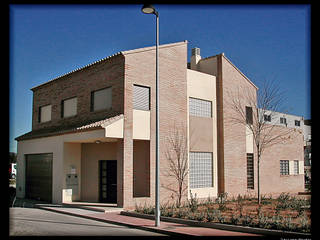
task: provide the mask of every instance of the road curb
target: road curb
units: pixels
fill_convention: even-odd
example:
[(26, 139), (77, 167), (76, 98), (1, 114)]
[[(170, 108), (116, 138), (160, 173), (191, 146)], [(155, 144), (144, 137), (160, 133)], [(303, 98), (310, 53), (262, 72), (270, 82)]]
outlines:
[[(162, 221), (177, 223), (184, 224), (197, 227), (202, 227), (211, 228), (230, 231), (257, 234), (266, 236), (283, 237), (293, 237), (300, 238), (298, 237), (307, 238), (311, 238), (311, 234), (305, 233), (301, 233), (285, 231), (270, 229), (266, 229), (258, 228), (243, 226), (234, 225), (218, 223), (208, 222), (199, 222), (199, 221), (183, 219), (168, 217), (161, 216), (160, 219)], [(119, 214), (128, 216), (144, 218), (149, 219), (154, 219), (154, 215), (151, 215), (138, 213), (131, 211), (121, 211)]]
[(64, 214), (76, 217), (80, 217), (83, 218), (112, 224), (129, 227), (152, 232), (160, 233), (175, 237), (184, 237), (188, 236), (189, 237), (191, 236), (192, 238), (192, 235), (180, 233), (169, 231), (162, 229), (149, 228), (149, 227), (142, 226), (131, 224), (105, 219), (100, 218), (96, 217), (79, 214), (69, 212), (61, 210), (55, 209), (53, 209), (47, 206), (42, 206), (36, 205), (33, 207), (49, 211)]

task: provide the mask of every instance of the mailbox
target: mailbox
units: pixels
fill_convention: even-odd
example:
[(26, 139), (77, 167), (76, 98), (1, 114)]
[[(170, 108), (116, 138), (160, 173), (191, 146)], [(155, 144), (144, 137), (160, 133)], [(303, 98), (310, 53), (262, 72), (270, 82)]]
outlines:
[(78, 178), (77, 174), (67, 174), (66, 179), (66, 185), (67, 189), (72, 189), (72, 193), (73, 195), (77, 195), (78, 193)]

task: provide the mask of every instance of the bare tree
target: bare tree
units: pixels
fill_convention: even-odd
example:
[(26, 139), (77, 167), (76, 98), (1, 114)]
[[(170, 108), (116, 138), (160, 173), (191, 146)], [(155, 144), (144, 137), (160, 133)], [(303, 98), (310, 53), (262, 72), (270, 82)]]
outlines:
[[(279, 127), (278, 121), (280, 112), (284, 110), (282, 108), (284, 101), (284, 94), (274, 82), (270, 81), (265, 81), (263, 86), (259, 89), (258, 93), (254, 90), (243, 89), (239, 88), (238, 91), (228, 93), (230, 101), (227, 105), (234, 113), (227, 121), (228, 121), (234, 124), (241, 124), (247, 127), (254, 140), (257, 156), (257, 185), (258, 203), (260, 204), (261, 200), (260, 193), (260, 166), (261, 158), (265, 149), (277, 144), (285, 144), (288, 140), (292, 139), (292, 135), (295, 131), (295, 128)], [(248, 109), (246, 112), (246, 107), (252, 109), (252, 115), (248, 114)]]
[(177, 198), (176, 204), (179, 208), (181, 205), (182, 198), (187, 188), (187, 183), (185, 182), (188, 174), (188, 154), (187, 143), (186, 128), (182, 126), (178, 128), (175, 123), (169, 136), (167, 137), (165, 153), (166, 158), (169, 164), (168, 169), (166, 169), (165, 175), (169, 177), (174, 177), (176, 184), (163, 184), (163, 187), (171, 191)]

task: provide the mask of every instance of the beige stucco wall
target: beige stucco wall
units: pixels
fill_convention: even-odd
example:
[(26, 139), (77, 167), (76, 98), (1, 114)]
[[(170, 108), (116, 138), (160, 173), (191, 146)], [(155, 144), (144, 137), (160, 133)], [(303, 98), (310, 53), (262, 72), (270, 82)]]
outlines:
[(84, 201), (95, 202), (99, 202), (99, 160), (117, 160), (117, 142), (112, 142), (110, 143), (102, 143), (98, 144), (94, 143), (83, 143), (81, 150), (81, 173), (82, 177), (81, 186), (81, 200)]
[[(208, 74), (188, 69), (187, 70), (187, 92), (188, 102), (187, 100), (188, 108), (188, 148), (190, 151), (194, 151), (213, 152), (213, 187), (192, 189), (191, 190), (193, 197), (196, 193), (198, 198), (216, 197), (218, 189), (217, 178), (217, 134), (216, 101), (216, 77)], [(199, 117), (189, 116), (189, 97), (197, 98), (205, 100), (208, 100), (212, 102), (212, 118), (203, 118)], [(188, 196), (190, 199), (190, 190), (188, 187)]]
[[(67, 195), (68, 194), (64, 193), (65, 201), (75, 201), (80, 200), (81, 192), (81, 143), (64, 143), (64, 150), (63, 154), (64, 158), (63, 157), (64, 165), (64, 173), (63, 175), (66, 180), (67, 173), (68, 174), (76, 174), (78, 179), (78, 193), (72, 192), (72, 196), (71, 199), (67, 199)], [(63, 189), (67, 189), (66, 182), (65, 180), (63, 183)]]
[(93, 143), (96, 139), (103, 140), (105, 135), (105, 129), (96, 130), (71, 134), (67, 134), (49, 137), (40, 138), (21, 141), (18, 141), (17, 148), (18, 152), (17, 157), (17, 165), (18, 169), (17, 174), (17, 197), (21, 198), (25, 198), (25, 155), (28, 154), (53, 153), (53, 163), (52, 198), (53, 203), (61, 203), (63, 200), (63, 189), (66, 189), (66, 174), (70, 173), (71, 169), (71, 165), (74, 166), (79, 178), (79, 194), (71, 197), (74, 200), (78, 200), (81, 193), (81, 183), (83, 179), (81, 175), (81, 169), (82, 169), (80, 161), (81, 157), (81, 143), (88, 142)]
[(25, 166), (26, 162), (25, 155), (28, 154), (49, 153), (53, 153), (52, 173), (54, 177), (52, 181), (52, 199), (53, 203), (61, 203), (62, 199), (62, 192), (64, 179), (63, 172), (63, 143), (59, 137), (49, 137), (45, 139), (43, 138), (23, 141), (19, 141), (17, 145), (17, 173), (16, 194), (18, 198), (25, 198)]
[(254, 141), (252, 132), (250, 130), (249, 126), (246, 126), (246, 153), (254, 153)]
[(105, 137), (114, 138), (123, 138), (123, 125), (124, 119), (120, 119), (115, 122), (109, 125), (105, 126)]
[(150, 140), (150, 111), (146, 111), (133, 109), (133, 139), (146, 140)]
[(213, 123), (212, 118), (206, 118), (193, 116), (189, 116), (189, 150), (197, 152), (197, 151), (208, 152), (213, 152)]

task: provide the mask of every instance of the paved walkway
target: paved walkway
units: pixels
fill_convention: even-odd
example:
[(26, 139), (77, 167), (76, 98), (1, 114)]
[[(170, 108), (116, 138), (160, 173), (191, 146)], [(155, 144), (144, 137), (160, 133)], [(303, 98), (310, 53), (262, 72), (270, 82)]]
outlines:
[(139, 218), (130, 216), (120, 215), (120, 211), (104, 212), (106, 213), (101, 212), (93, 211), (77, 208), (62, 207), (48, 206), (38, 206), (40, 208), (61, 213), (82, 217), (94, 220), (117, 224), (124, 225), (146, 230), (162, 233), (170, 235), (183, 236), (248, 236), (261, 236), (261, 235), (246, 233), (230, 231), (201, 227), (195, 227), (184, 224), (168, 222), (161, 221), (160, 227), (154, 227), (154, 220)]

